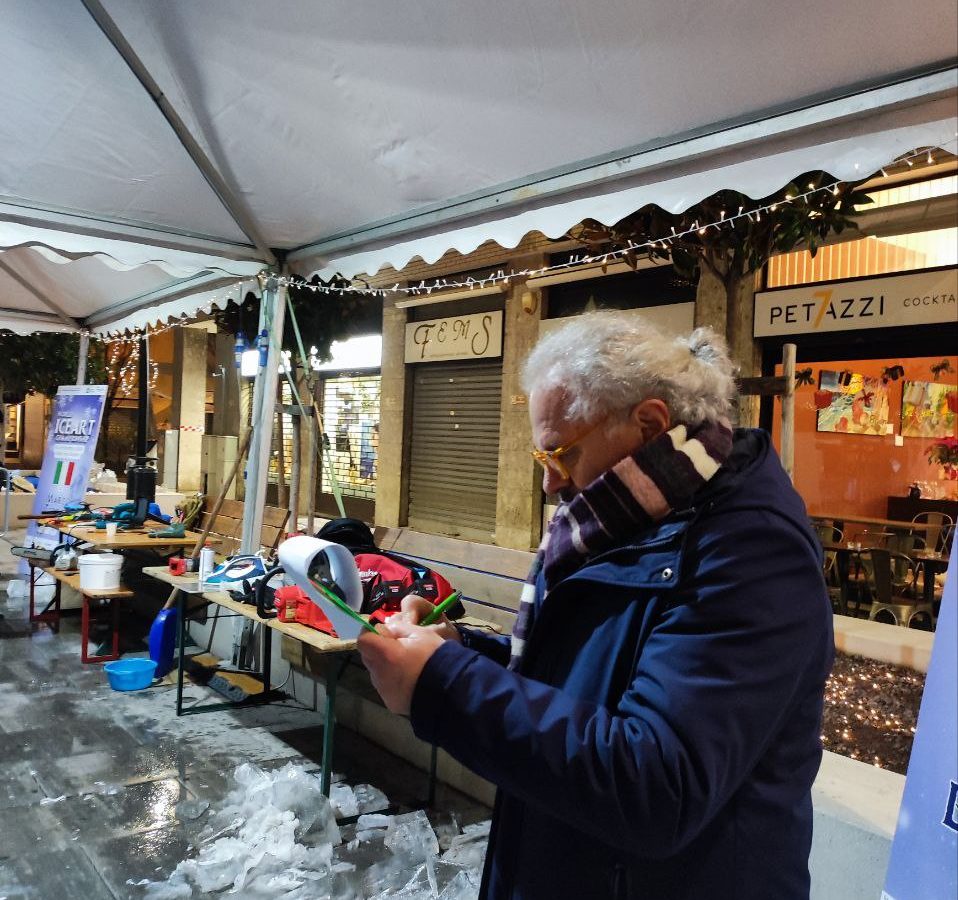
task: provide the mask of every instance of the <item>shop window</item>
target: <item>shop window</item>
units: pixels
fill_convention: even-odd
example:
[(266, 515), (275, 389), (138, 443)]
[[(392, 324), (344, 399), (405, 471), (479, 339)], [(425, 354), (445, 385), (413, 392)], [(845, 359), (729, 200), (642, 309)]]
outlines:
[[(821, 247), (814, 258), (806, 251), (797, 251), (774, 257), (768, 264), (767, 287), (772, 288), (900, 272), (958, 264), (958, 227), (877, 237), (871, 236)], [(880, 190), (869, 193), (873, 202), (864, 208), (871, 210), (952, 195), (958, 191), (958, 174)]]
[[(378, 460), (381, 378), (377, 373), (324, 379), (321, 390), (324, 425), (329, 442), (329, 452), (335, 476), (343, 495), (374, 501)], [(323, 464), (321, 479), (321, 492), (332, 493), (333, 486), (329, 471)]]
[[(267, 478), (269, 484), (277, 484), (279, 479), (279, 471), (281, 459), (284, 473), (283, 481), (288, 486), (290, 478), (293, 438), (293, 431), (292, 416), (284, 414), (281, 416), (282, 426), (282, 454), (277, 440), (275, 418), (272, 431), (272, 450)], [(289, 383), (284, 381), (281, 385), (280, 402), (285, 406), (295, 403)]]
[[(677, 273), (671, 265), (655, 265), (632, 272), (553, 284), (548, 287), (548, 318), (562, 318), (597, 309), (630, 309), (659, 308), (670, 305), (694, 302), (696, 295), (696, 285)], [(550, 257), (551, 263), (564, 262), (568, 255)]]
[(863, 208), (869, 210), (897, 205), (922, 200), (926, 200), (958, 193), (958, 174), (944, 177), (931, 179), (903, 185), (898, 185), (868, 193), (872, 202)]
[(19, 457), (21, 448), (21, 427), (22, 423), (21, 414), (22, 407), (18, 404), (4, 404), (5, 454), (11, 457)]
[[(958, 513), (958, 504), (948, 505), (958, 499), (958, 483), (948, 468), (928, 459), (934, 444), (956, 435), (958, 397), (958, 356), (873, 359), (838, 359), (813, 363), (806, 382), (797, 388), (795, 402), (795, 484), (812, 515), (844, 515), (894, 519), (894, 500), (919, 492), (923, 501), (932, 501), (934, 508)], [(776, 415), (772, 430), (776, 446), (780, 446), (780, 417)]]
[(773, 258), (768, 265), (768, 287), (772, 288), (916, 270), (958, 264), (958, 228), (948, 228), (909, 234), (881, 237), (870, 237), (821, 247), (814, 258), (806, 251), (790, 253)]

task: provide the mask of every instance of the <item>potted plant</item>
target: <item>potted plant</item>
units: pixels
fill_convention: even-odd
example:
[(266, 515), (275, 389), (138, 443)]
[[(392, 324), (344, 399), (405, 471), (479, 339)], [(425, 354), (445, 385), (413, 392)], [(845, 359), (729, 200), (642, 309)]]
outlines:
[(942, 467), (947, 478), (951, 480), (958, 480), (958, 438), (952, 437), (946, 437), (937, 441), (928, 448), (928, 459), (930, 464), (936, 464)]

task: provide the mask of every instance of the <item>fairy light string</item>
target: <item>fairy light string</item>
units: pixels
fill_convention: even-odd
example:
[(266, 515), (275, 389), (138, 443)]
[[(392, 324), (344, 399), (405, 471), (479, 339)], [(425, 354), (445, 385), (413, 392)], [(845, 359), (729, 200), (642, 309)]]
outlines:
[[(384, 298), (392, 294), (419, 297), (447, 290), (474, 290), (502, 284), (507, 286), (511, 280), (533, 278), (591, 265), (606, 265), (642, 251), (667, 251), (677, 242), (692, 236), (703, 237), (712, 229), (732, 228), (744, 219), (758, 223), (764, 213), (776, 212), (782, 205), (793, 204), (828, 191), (837, 196), (848, 182), (836, 180), (820, 185), (809, 184), (808, 189), (749, 210), (741, 206), (733, 215), (722, 209), (718, 219), (704, 223), (695, 220), (686, 230), (678, 231), (672, 226), (670, 235), (640, 242), (630, 242), (623, 247), (592, 253), (573, 254), (568, 260), (536, 267), (494, 271), (484, 277), (469, 276), (463, 279), (438, 278), (427, 283), (425, 279), (414, 285), (401, 285), (397, 283), (387, 287), (371, 287), (367, 284), (314, 284), (299, 276), (278, 275), (264, 271), (256, 276), (262, 288), (266, 278), (272, 275), (280, 285), (329, 296), (350, 294)], [(179, 320), (162, 326), (96, 335), (99, 339), (111, 341), (131, 334), (135, 337), (147, 334), (155, 335), (186, 322), (186, 313), (180, 315)], [(222, 308), (235, 299), (236, 292), (251, 279), (246, 277), (229, 286), (220, 294), (204, 303), (203, 309)], [(900, 157), (894, 162), (911, 166), (916, 158), (933, 162), (930, 149), (924, 148)]]

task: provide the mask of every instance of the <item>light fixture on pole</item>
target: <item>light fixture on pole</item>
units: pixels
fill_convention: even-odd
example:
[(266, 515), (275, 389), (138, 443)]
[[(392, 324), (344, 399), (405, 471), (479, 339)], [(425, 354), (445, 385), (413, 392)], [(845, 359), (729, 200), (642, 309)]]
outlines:
[(244, 377), (251, 378), (255, 378), (259, 371), (260, 365), (260, 351), (254, 348), (245, 350), (241, 353), (240, 374)]

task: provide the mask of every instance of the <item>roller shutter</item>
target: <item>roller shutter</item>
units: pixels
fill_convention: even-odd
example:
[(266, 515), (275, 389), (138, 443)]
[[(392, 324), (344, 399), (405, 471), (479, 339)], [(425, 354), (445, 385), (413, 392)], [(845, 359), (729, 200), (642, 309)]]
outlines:
[(425, 364), (415, 366), (409, 472), (408, 519), (410, 527), (423, 531), (461, 536), (473, 540), (491, 541), (495, 529), (501, 390), (501, 359)]

